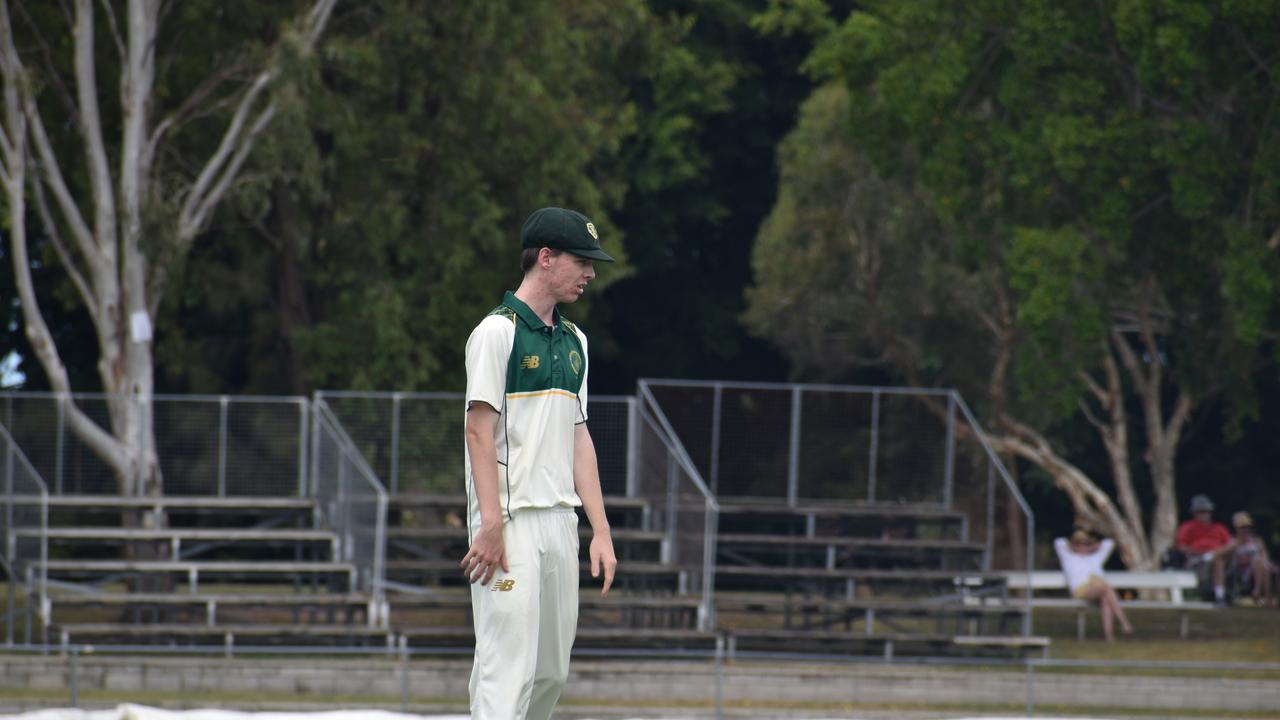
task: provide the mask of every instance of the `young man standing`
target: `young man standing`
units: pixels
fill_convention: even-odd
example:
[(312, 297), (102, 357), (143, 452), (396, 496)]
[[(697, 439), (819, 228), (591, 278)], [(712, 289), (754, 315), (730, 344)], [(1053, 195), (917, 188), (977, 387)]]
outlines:
[(602, 499), (595, 450), (586, 425), (588, 359), (586, 334), (560, 315), (557, 304), (576, 302), (595, 275), (592, 260), (613, 261), (600, 247), (596, 228), (583, 214), (559, 208), (541, 208), (530, 216), (521, 230), (523, 281), (473, 330), (466, 347), (467, 409), (465, 422), (469, 547), (461, 565), (471, 584), (476, 649), (470, 685), (471, 715), (474, 720), (548, 720), (566, 681), (578, 614), (578, 536), (576, 506), (581, 506), (594, 532), (589, 551), (592, 577), (604, 574), (602, 596), (608, 593), (617, 565)]

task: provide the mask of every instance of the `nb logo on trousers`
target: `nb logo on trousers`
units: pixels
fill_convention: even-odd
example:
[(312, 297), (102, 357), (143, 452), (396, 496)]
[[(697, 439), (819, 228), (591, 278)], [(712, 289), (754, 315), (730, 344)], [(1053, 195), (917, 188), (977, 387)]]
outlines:
[(510, 592), (514, 587), (515, 583), (515, 579), (504, 579), (502, 580), (498, 580), (493, 583), (491, 590), (493, 592)]

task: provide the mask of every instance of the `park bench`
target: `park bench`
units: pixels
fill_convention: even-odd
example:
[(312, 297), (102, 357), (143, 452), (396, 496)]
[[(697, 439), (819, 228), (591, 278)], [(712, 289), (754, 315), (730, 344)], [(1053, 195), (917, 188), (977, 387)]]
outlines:
[[(1120, 599), (1123, 608), (1166, 610), (1178, 611), (1180, 620), (1180, 637), (1187, 638), (1190, 633), (1189, 612), (1214, 609), (1212, 603), (1184, 599), (1184, 591), (1193, 590), (1198, 586), (1197, 576), (1191, 571), (1164, 570), (1160, 571), (1107, 571), (1105, 579), (1119, 593), (1130, 591), (1145, 594), (1158, 593), (1167, 595), (1167, 599)], [(1067, 591), (1066, 577), (1061, 571), (1039, 570), (1030, 572), (1030, 588), (1033, 593), (1031, 602), (1032, 608), (1062, 608), (1075, 609), (1078, 639), (1085, 637), (1085, 615), (1091, 604), (1083, 600), (1056, 595)], [(1005, 574), (1008, 590), (1025, 592), (1028, 587), (1028, 573), (1013, 571)], [(1037, 594), (1042, 592), (1056, 593), (1048, 597)], [(1013, 604), (1021, 603), (1020, 599), (1010, 599)]]
[(168, 528), (162, 529), (107, 527), (55, 527), (45, 531), (35, 528), (22, 528), (14, 531), (17, 536), (38, 537), (43, 534), (52, 543), (69, 544), (90, 543), (94, 544), (115, 543), (123, 544), (141, 542), (167, 544), (172, 558), (182, 558), (183, 543), (199, 543), (205, 545), (252, 544), (256, 546), (271, 545), (291, 545), (300, 548), (305, 546), (318, 547), (333, 556), (338, 556), (338, 538), (333, 532), (324, 530), (281, 528)]
[(765, 587), (790, 592), (811, 593), (816, 587), (821, 595), (829, 599), (842, 597), (847, 603), (858, 599), (858, 589), (860, 585), (877, 592), (893, 589), (938, 594), (950, 594), (961, 598), (977, 595), (1003, 592), (1005, 576), (999, 573), (920, 569), (836, 569), (795, 567), (718, 565), (715, 571), (718, 591), (733, 591), (738, 585), (753, 589)]
[[(601, 597), (598, 588), (584, 587), (580, 593), (579, 606), (579, 627), (598, 626), (617, 626), (637, 628), (696, 628), (702, 598), (689, 595), (670, 595), (648, 596), (613, 593), (607, 597)], [(393, 621), (400, 624), (433, 614), (438, 618), (443, 614), (451, 620), (470, 626), (472, 621), (470, 591), (464, 587), (425, 593), (404, 594), (398, 593), (387, 596)]]
[(776, 652), (850, 656), (879, 655), (888, 663), (900, 654), (953, 655), (958, 654), (990, 653), (1006, 654), (1012, 651), (1020, 655), (1033, 651), (1047, 657), (1049, 639), (1042, 636), (1016, 635), (984, 636), (907, 633), (871, 633), (824, 631), (739, 629), (726, 632), (727, 657), (733, 659), (741, 653), (772, 653)]
[(862, 622), (862, 632), (868, 636), (877, 634), (878, 622), (893, 627), (898, 619), (907, 618), (933, 622), (939, 634), (948, 626), (953, 627), (955, 634), (975, 636), (982, 634), (987, 623), (993, 623), (1003, 632), (1010, 627), (1020, 627), (1026, 612), (1025, 606), (1004, 603), (992, 604), (957, 601), (910, 600), (906, 599), (850, 601), (801, 598), (790, 596), (767, 596), (753, 593), (723, 594), (716, 596), (717, 617), (723, 622), (732, 624), (734, 616), (751, 617), (758, 623), (759, 618), (781, 615), (783, 629), (806, 630), (834, 630), (842, 626), (846, 632), (853, 632), (855, 622)]
[[(467, 503), (465, 493), (424, 493), (400, 492), (389, 496), (388, 509), (393, 525), (415, 515), (417, 511), (430, 510), (440, 513), (452, 513), (465, 523)], [(604, 496), (606, 513), (615, 531), (621, 527), (649, 529), (651, 508), (649, 501), (643, 498), (614, 495)]]
[(255, 645), (267, 644), (280, 645), (315, 644), (319, 643), (347, 645), (374, 642), (394, 648), (397, 634), (389, 628), (357, 625), (332, 625), (310, 624), (289, 625), (271, 624), (238, 624), (216, 625), (169, 623), (61, 623), (55, 627), (62, 645), (116, 642), (143, 645), (169, 645), (180, 641), (188, 644), (221, 645), (230, 653), (239, 639), (252, 638)]
[(938, 508), (907, 505), (827, 502), (803, 502), (792, 506), (775, 502), (756, 502), (721, 498), (719, 521), (721, 533), (749, 533), (802, 535), (807, 537), (826, 536), (848, 536), (879, 537), (889, 524), (908, 523), (922, 535), (963, 540), (967, 535), (967, 517), (961, 513)]
[(348, 625), (362, 616), (369, 626), (387, 627), (388, 621), (386, 607), (379, 607), (371, 597), (360, 593), (342, 594), (312, 593), (210, 593), (91, 592), (87, 593), (58, 593), (47, 598), (51, 609), (56, 607), (75, 608), (110, 607), (140, 612), (161, 611), (166, 617), (181, 613), (193, 617), (202, 617), (205, 625), (216, 626), (226, 624), (223, 613), (243, 615), (243, 611), (252, 610), (256, 612), (281, 610), (291, 613), (295, 625), (301, 623), (303, 614), (324, 614), (326, 621), (332, 623), (339, 614)]
[[(633, 628), (579, 627), (575, 636), (574, 651), (587, 650), (598, 654), (622, 648), (629, 652), (642, 649), (714, 651), (717, 640), (717, 633), (687, 628)], [(420, 648), (437, 648), (472, 647), (474, 643), (473, 627), (468, 626), (453, 626), (399, 627), (397, 631), (403, 644)]]
[(49, 560), (32, 564), (38, 568), (42, 566), (51, 576), (93, 578), (111, 574), (186, 575), (189, 593), (198, 593), (201, 576), (215, 576), (225, 578), (239, 578), (254, 577), (271, 579), (309, 577), (315, 579), (326, 577), (344, 579), (346, 588), (355, 587), (357, 569), (350, 563), (322, 561), (210, 561), (188, 560)]
[(804, 536), (751, 533), (720, 533), (717, 540), (719, 552), (723, 559), (747, 558), (757, 562), (780, 561), (790, 565), (803, 563), (835, 571), (839, 565), (851, 563), (890, 565), (901, 568), (913, 564), (937, 569), (952, 564), (966, 565), (965, 570), (979, 570), (984, 552), (984, 545), (953, 540), (913, 539), (891, 539), (809, 535)]
[[(688, 573), (682, 567), (670, 564), (651, 562), (626, 562), (620, 564), (614, 583), (615, 588), (646, 592), (684, 593), (688, 585)], [(459, 586), (467, 584), (459, 564), (461, 556), (454, 559), (397, 559), (384, 561), (388, 578), (415, 580), (421, 586)], [(580, 577), (583, 587), (598, 585), (599, 580), (590, 577), (590, 564), (584, 561), (580, 566)]]

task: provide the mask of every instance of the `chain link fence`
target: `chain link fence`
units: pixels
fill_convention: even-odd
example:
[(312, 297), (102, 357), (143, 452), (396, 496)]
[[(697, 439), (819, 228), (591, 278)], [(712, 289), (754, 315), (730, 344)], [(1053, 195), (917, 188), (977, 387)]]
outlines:
[[(383, 480), (390, 493), (450, 494), (462, 492), (464, 487), (464, 397), (462, 393), (426, 393), (319, 391), (315, 397), (326, 402), (377, 476)], [(618, 396), (591, 396), (588, 411), (588, 423), (597, 452), (602, 488), (605, 494), (627, 494), (629, 487), (631, 449), (633, 445), (634, 398)]]
[[(153, 426), (165, 495), (261, 496), (303, 496), (306, 491), (307, 398), (296, 397), (158, 395), (153, 397)], [(118, 494), (120, 486), (113, 470), (70, 429), (64, 402), (56, 393), (0, 393), (0, 422), (10, 429), (17, 444), (23, 448), (37, 472), (48, 481), (53, 494)], [(102, 428), (111, 431), (110, 401), (123, 402), (101, 394), (73, 394), (69, 399)]]
[(699, 595), (698, 626), (700, 630), (714, 630), (716, 625), (714, 594), (719, 505), (675, 435), (669, 420), (643, 384), (639, 390), (636, 452), (635, 495), (648, 501), (652, 511), (649, 529), (662, 533), (661, 561), (673, 566), (679, 573), (678, 593)]
[[(46, 578), (48, 511), (48, 493), (45, 484), (4, 425), (0, 423), (0, 488), (0, 535), (3, 539), (3, 555), (0, 559), (5, 577), (6, 601), (4, 608), (5, 645), (14, 646), (17, 621), (22, 616), (24, 642), (31, 645), (38, 618), (41, 629), (47, 624)], [(17, 599), (20, 591), (23, 599)]]
[(675, 437), (718, 500), (784, 502), (790, 505), (840, 503), (867, 505), (924, 505), (963, 514), (965, 539), (985, 546), (984, 568), (1023, 569), (1031, 552), (1032, 513), (962, 399), (954, 391), (907, 388), (654, 380), (640, 380), (640, 386), (664, 412)]
[(333, 559), (353, 564), (357, 570), (356, 587), (349, 589), (369, 593), (371, 600), (370, 624), (385, 624), (387, 620), (385, 593), (385, 562), (387, 493), (350, 438), (335, 418), (324, 400), (318, 398), (312, 405), (313, 413), (311, 450), (312, 492), (326, 525), (338, 535), (340, 556)]

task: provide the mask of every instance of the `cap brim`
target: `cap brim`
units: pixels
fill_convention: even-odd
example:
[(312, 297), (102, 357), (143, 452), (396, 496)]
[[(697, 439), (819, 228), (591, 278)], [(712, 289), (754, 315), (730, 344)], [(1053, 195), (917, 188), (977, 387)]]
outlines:
[(582, 257), (605, 262), (614, 262), (614, 258), (601, 250), (593, 249), (571, 249), (566, 251)]

